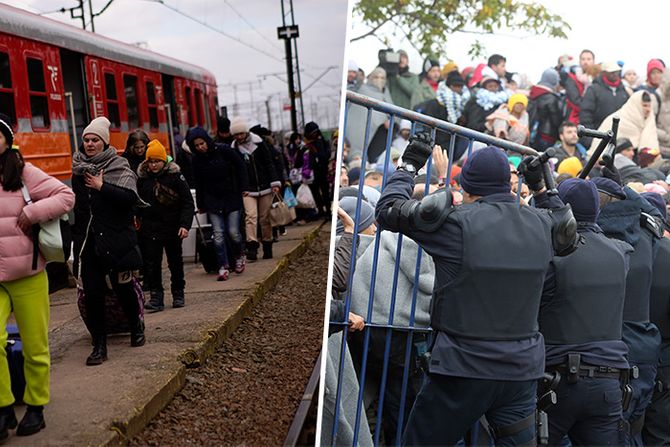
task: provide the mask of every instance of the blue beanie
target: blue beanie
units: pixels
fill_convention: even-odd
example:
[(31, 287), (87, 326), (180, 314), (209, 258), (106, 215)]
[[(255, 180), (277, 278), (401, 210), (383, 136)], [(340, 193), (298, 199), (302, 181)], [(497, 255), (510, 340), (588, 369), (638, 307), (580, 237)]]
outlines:
[(360, 167), (354, 167), (349, 170), (348, 173), (349, 185), (353, 184), (355, 181), (359, 181), (359, 179), (361, 171)]
[(590, 181), (578, 178), (572, 178), (561, 182), (558, 186), (559, 195), (563, 202), (570, 205), (576, 220), (579, 222), (586, 222), (595, 223), (597, 219), (599, 211), (599, 198), (597, 189), (594, 183)]
[[(360, 232), (364, 230), (374, 223), (375, 219), (374, 212), (374, 208), (366, 201), (361, 201), (361, 205), (358, 230)], [(339, 200), (339, 206), (355, 221), (355, 215), (357, 202), (357, 198), (353, 197), (344, 197)], [(336, 235), (340, 235), (345, 231), (342, 222), (338, 220), (336, 231)]]
[(602, 177), (596, 177), (591, 180), (595, 185), (598, 191), (623, 200), (627, 198), (626, 194), (621, 186), (614, 181), (608, 178)]
[(560, 80), (560, 76), (558, 72), (553, 68), (549, 68), (542, 73), (541, 78), (538, 84), (549, 88), (553, 90), (558, 86)]
[(499, 148), (493, 146), (489, 146), (474, 152), (467, 160), (464, 165), (460, 174), (460, 183), (464, 191), (470, 194), (480, 196), (485, 196), (498, 193), (511, 193), (509, 161), (505, 153)]
[(652, 205), (659, 210), (663, 218), (663, 219), (667, 219), (667, 213), (666, 202), (660, 194), (652, 192), (644, 192), (639, 194), (648, 201)]

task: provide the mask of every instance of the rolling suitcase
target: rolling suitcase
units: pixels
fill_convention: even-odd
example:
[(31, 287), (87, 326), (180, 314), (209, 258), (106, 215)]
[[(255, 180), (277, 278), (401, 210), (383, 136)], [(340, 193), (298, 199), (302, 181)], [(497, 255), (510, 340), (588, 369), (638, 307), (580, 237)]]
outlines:
[(13, 325), (7, 325), (8, 338), (6, 348), (8, 362), (10, 375), (12, 393), (17, 403), (22, 403), (26, 384), (24, 372), (24, 360), (22, 346), (17, 326)]
[(212, 231), (211, 227), (203, 228), (200, 224), (197, 215), (195, 215), (196, 224), (198, 228), (198, 232), (196, 236), (196, 251), (198, 259), (207, 273), (218, 273), (218, 259), (216, 253), (216, 251), (212, 237)]
[[(109, 290), (105, 296), (105, 330), (107, 334), (117, 334), (130, 332), (130, 326), (126, 315), (117, 296), (112, 290)], [(138, 302), (139, 316), (140, 321), (144, 322), (144, 307), (145, 299), (141, 284), (137, 278), (133, 277), (132, 279), (135, 296)], [(77, 287), (77, 303), (80, 315), (88, 328), (88, 323), (86, 307), (86, 295), (82, 287)]]

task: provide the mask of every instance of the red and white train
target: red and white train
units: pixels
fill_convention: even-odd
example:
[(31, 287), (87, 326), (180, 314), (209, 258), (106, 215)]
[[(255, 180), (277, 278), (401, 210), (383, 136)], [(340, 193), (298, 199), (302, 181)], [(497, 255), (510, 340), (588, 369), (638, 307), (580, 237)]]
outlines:
[(71, 156), (81, 141), (81, 133), (92, 118), (104, 115), (112, 122), (110, 144), (123, 151), (129, 131), (139, 128), (145, 130), (151, 138), (159, 139), (166, 147), (170, 147), (171, 127), (178, 126), (182, 134), (190, 127), (198, 125), (210, 130), (215, 129), (218, 104), (216, 80), (212, 73), (200, 67), (127, 44), (16, 8), (0, 4), (0, 111), (11, 117), (15, 134), (15, 141), (26, 159), (50, 174), (64, 180), (71, 178)]

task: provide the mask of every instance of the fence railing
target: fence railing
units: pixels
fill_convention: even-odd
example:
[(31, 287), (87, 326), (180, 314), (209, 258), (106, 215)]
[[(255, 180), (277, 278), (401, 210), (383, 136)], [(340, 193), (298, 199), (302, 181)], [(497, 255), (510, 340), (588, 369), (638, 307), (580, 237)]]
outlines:
[[(333, 445), (399, 445), (404, 425), (415, 396), (408, 388), (410, 381), (415, 382), (423, 375), (417, 367), (417, 362), (430, 345), (432, 332), (428, 325), (416, 325), (418, 303), (425, 310), (427, 302), (417, 303), (424, 253), (420, 248), (416, 249), (409, 315), (406, 323), (400, 324), (394, 321), (398, 302), (398, 283), (403, 252), (408, 246), (400, 233), (397, 237), (392, 277), (378, 278), (380, 242), (383, 233), (379, 230), (366, 250), (373, 250), (370, 272), (369, 287), (365, 318), (366, 324), (362, 334), (352, 334), (349, 330), (347, 318), (352, 307), (352, 295), (358, 259), (357, 244), (353, 244), (345, 301), (345, 321), (330, 321), (331, 327), (342, 328), (341, 332), (330, 336), (340, 338), (336, 383), (335, 394), (335, 404), (332, 410), (332, 420), (323, 420), (322, 433), (330, 433), (329, 442)], [(455, 147), (467, 144), (467, 155), (471, 154), (474, 142), (480, 142), (523, 155), (539, 155), (531, 148), (504, 140), (352, 92), (347, 91), (342, 140), (346, 140), (351, 107), (365, 108), (366, 116), (363, 144), (360, 148), (361, 161), (353, 234), (358, 235), (371, 132), (384, 132), (381, 128), (371, 130), (372, 112), (380, 112), (388, 115), (383, 166), (382, 190), (387, 184), (394, 128), (399, 119), (409, 120), (411, 124), (410, 135), (414, 134), (419, 126), (424, 130), (429, 130), (434, 139), (438, 131), (449, 135), (447, 172), (443, 173), (446, 185), (450, 184)], [(373, 312), (378, 281), (392, 281), (387, 319), (380, 322)], [(356, 402), (342, 400), (345, 393), (343, 375), (354, 373), (358, 384)], [(374, 381), (378, 381), (378, 392), (369, 393), (370, 349), (374, 343), (375, 358), (382, 354), (382, 365), (374, 365)], [(404, 337), (404, 353), (401, 376), (397, 362), (391, 365), (390, 358), (393, 347), (401, 347)], [(428, 159), (424, 191), (428, 191), (433, 161)], [(354, 371), (346, 367), (349, 347), (360, 355), (352, 356)], [(338, 432), (344, 424), (346, 420), (347, 435), (338, 437)], [(326, 377), (326, 383), (333, 383), (334, 377)], [(354, 421), (350, 420), (352, 412), (353, 405), (355, 409)], [(383, 334), (383, 347), (378, 343)], [(408, 301), (400, 297), (406, 307)], [(522, 191), (520, 178), (518, 192)], [(479, 431), (479, 427), (474, 427), (473, 432)], [(332, 359), (334, 352), (327, 355)]]

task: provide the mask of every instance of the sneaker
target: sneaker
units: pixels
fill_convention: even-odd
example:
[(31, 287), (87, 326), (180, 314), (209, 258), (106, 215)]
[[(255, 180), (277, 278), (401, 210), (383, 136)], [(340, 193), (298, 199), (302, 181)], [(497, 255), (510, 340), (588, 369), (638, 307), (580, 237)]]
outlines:
[(246, 258), (243, 254), (236, 260), (235, 265), (235, 270), (234, 268), (235, 273), (240, 274), (245, 271), (246, 262)]
[(223, 267), (222, 266), (219, 270), (218, 274), (217, 281), (224, 281), (228, 280), (229, 276), (229, 272), (227, 268)]
[(279, 233), (280, 236), (284, 236), (287, 235), (287, 231), (286, 228), (282, 228)]

